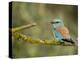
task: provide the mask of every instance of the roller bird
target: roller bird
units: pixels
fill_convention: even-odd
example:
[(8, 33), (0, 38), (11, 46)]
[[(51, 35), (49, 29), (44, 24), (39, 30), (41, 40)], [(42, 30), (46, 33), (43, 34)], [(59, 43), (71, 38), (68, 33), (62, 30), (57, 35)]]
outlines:
[(51, 21), (52, 29), (53, 34), (55, 39), (60, 42), (62, 43), (67, 42), (73, 44), (74, 44), (74, 42), (71, 37), (70, 34), (69, 29), (66, 27), (61, 19), (53, 19), (55, 20)]

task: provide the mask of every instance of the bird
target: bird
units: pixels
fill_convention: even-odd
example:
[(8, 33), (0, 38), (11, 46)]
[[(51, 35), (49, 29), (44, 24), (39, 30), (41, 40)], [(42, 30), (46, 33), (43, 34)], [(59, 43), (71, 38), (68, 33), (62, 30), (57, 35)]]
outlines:
[(58, 18), (57, 18), (55, 19), (54, 19), (51, 21), (52, 29), (53, 34), (55, 39), (61, 43), (64, 44), (62, 43), (67, 42), (73, 44), (74, 44), (74, 42), (71, 37), (70, 34), (69, 30), (64, 24), (63, 20)]

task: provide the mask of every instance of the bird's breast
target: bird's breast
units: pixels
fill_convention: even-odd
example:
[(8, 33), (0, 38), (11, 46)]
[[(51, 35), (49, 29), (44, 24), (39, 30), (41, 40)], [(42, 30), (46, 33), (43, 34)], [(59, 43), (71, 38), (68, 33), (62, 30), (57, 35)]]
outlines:
[(60, 32), (63, 37), (65, 38), (69, 38), (70, 37), (69, 30), (65, 27), (59, 27), (61, 28), (57, 28), (56, 31)]

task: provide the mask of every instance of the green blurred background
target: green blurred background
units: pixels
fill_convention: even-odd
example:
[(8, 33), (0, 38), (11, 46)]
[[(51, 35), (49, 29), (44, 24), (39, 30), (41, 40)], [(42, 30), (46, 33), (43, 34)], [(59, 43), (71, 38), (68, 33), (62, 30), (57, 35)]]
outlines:
[[(45, 39), (49, 40), (54, 39), (52, 32), (51, 25), (50, 23), (53, 19), (58, 18), (62, 19), (64, 21), (65, 27), (66, 25), (69, 30), (72, 37), (75, 42), (77, 41), (78, 29), (78, 13), (77, 15), (78, 11), (77, 12), (78, 7), (75, 5), (67, 5), (51, 4), (37, 3), (21, 2), (13, 2), (12, 5), (12, 26), (13, 28), (29, 24), (36, 23), (37, 25), (28, 29), (25, 29), (17, 32), (27, 35), (25, 36), (29, 36), (33, 38), (34, 39), (40, 39), (44, 40)], [(15, 37), (13, 37), (12, 46), (12, 53), (13, 58), (20, 58), (35, 57), (53, 56), (68, 55), (78, 54), (77, 53), (77, 47), (73, 46), (62, 46), (48, 45), (36, 44), (32, 44), (25, 42), (21, 40), (15, 40)]]

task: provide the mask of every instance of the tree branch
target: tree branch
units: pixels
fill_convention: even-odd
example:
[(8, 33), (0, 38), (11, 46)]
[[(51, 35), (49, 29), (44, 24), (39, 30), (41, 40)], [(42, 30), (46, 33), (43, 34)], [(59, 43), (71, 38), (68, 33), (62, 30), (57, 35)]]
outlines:
[(39, 44), (52, 45), (58, 45), (69, 46), (73, 46), (75, 45), (69, 44), (61, 44), (59, 41), (55, 40), (39, 40), (41, 39), (34, 40), (30, 37), (27, 36), (20, 33), (15, 33), (14, 35), (17, 39), (18, 40), (24, 40), (26, 42), (34, 44)]

